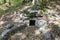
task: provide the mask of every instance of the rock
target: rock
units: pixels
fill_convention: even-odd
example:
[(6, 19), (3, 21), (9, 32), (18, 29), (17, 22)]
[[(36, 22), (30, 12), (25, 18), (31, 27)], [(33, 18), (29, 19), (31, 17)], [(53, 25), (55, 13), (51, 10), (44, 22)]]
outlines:
[(5, 22), (4, 21), (0, 21), (0, 25), (4, 24)]
[(55, 37), (55, 40), (60, 40), (60, 37)]
[(46, 25), (46, 21), (44, 20), (37, 20), (36, 25), (38, 27), (42, 27)]
[(39, 30), (35, 30), (35, 35), (40, 35), (40, 31)]
[(40, 30), (42, 36), (46, 39), (51, 38), (50, 34), (51, 35), (50, 33), (51, 29), (52, 28), (45, 27), (41, 27)]
[(13, 28), (3, 30), (0, 36), (0, 40), (7, 40), (9, 36), (13, 33), (16, 33), (16, 31), (20, 30), (26, 27), (26, 24), (18, 24), (12, 27)]

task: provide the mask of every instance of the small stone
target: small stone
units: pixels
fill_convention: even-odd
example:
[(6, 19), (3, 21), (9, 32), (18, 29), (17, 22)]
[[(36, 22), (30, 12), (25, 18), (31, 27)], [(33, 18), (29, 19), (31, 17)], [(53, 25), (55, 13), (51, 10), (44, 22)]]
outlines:
[(40, 35), (40, 31), (39, 30), (35, 30), (35, 35)]

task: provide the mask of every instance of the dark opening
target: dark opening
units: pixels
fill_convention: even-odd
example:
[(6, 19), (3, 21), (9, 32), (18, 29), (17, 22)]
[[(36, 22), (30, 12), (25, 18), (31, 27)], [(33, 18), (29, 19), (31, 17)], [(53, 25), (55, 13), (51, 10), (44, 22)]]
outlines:
[(30, 20), (29, 23), (30, 26), (34, 26), (35, 24), (35, 20)]

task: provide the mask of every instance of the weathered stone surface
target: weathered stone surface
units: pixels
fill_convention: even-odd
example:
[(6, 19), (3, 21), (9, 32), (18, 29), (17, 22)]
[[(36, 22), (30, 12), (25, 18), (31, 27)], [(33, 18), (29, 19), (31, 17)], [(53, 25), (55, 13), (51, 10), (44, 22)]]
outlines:
[(44, 20), (36, 20), (36, 25), (37, 27), (41, 27), (46, 26), (46, 21)]
[(46, 27), (42, 27), (38, 30), (40, 30), (41, 34), (43, 37), (43, 39), (46, 39), (51, 38), (51, 32), (50, 34), (51, 28)]
[(13, 27), (9, 29), (5, 29), (4, 32), (3, 30), (0, 36), (0, 40), (7, 40), (8, 38), (11, 34), (12, 33), (16, 33), (14, 32), (18, 31), (18, 28), (20, 30), (24, 28), (25, 26), (26, 28), (26, 24), (19, 24), (15, 26), (11, 26)]
[(56, 37), (55, 40), (60, 40), (60, 37)]

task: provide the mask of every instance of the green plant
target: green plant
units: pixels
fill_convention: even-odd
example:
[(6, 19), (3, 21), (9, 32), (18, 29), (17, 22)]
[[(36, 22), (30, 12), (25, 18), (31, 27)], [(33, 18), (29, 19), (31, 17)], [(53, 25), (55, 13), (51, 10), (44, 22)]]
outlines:
[(39, 10), (37, 15), (40, 16), (44, 15), (43, 14), (43, 11), (41, 10)]
[(29, 17), (30, 15), (30, 14), (26, 9), (24, 12), (25, 16)]
[[(22, 7), (23, 5), (22, 4), (22, 0), (19, 1), (15, 0), (10, 0), (11, 5), (9, 5), (9, 0), (6, 0), (6, 4), (5, 2), (4, 5), (2, 3), (2, 5), (0, 5), (1, 7), (3, 5), (5, 7), (9, 9), (4, 10), (2, 9), (0, 9), (1, 10), (0, 13), (6, 13), (13, 10), (16, 10)], [(13, 3), (13, 7), (12, 5)]]
[(34, 6), (33, 4), (33, 8), (43, 10), (46, 8), (48, 8), (48, 1), (50, 0), (40, 0), (40, 5), (37, 5), (36, 2)]

